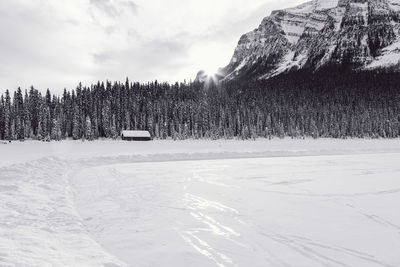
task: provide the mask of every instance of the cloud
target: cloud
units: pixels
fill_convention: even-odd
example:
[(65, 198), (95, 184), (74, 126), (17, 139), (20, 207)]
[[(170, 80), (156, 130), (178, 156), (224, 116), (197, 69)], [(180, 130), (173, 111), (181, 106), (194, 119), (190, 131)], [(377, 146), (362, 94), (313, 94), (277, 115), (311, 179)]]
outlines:
[[(188, 64), (190, 47), (186, 42), (176, 38), (168, 40), (154, 38), (152, 39), (141, 40), (131, 46), (119, 50), (113, 49), (104, 50), (100, 53), (93, 55), (93, 62), (98, 65), (96, 76), (112, 80), (118, 80), (123, 79), (128, 76), (132, 79), (145, 81), (157, 79), (164, 81), (174, 81), (170, 78), (175, 76), (177, 71), (183, 68)], [(142, 76), (149, 77), (148, 79), (141, 79)]]
[(90, 0), (90, 3), (100, 10), (104, 12), (106, 14), (112, 17), (114, 17), (118, 15), (119, 13), (117, 9), (112, 5), (110, 0)]
[(43, 90), (47, 88), (60, 91), (65, 87), (72, 89), (80, 82), (88, 84), (98, 80), (123, 80), (127, 75), (133, 80), (144, 82), (155, 79), (172, 82), (193, 79), (199, 69), (212, 70), (227, 64), (241, 35), (257, 27), (261, 20), (274, 9), (288, 7), (304, 0), (226, 0), (132, 0), (14, 0), (0, 2), (0, 93), (6, 89), (27, 88), (31, 85)]
[(123, 4), (132, 14), (136, 14), (138, 12), (139, 6), (135, 3), (132, 1), (131, 1), (127, 0), (129, 1), (124, 1)]
[(134, 2), (130, 0), (90, 0), (90, 4), (105, 14), (111, 17), (115, 17), (119, 16), (123, 13), (125, 12), (129, 12), (131, 14), (136, 14), (138, 10), (138, 5)]
[(93, 56), (94, 63), (98, 64), (102, 64), (105, 63), (111, 59), (110, 55), (109, 55), (105, 53), (94, 53)]

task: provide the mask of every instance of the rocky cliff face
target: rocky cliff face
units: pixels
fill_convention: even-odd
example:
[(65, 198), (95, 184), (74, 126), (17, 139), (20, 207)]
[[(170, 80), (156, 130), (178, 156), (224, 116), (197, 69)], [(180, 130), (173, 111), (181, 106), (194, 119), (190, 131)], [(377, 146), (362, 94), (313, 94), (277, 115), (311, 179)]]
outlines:
[(400, 0), (313, 0), (296, 7), (283, 10), (274, 11), (270, 16), (265, 18), (257, 29), (242, 36), (240, 40), (229, 65), (221, 70), (226, 80), (242, 76), (250, 76), (254, 78), (267, 78), (287, 71), (305, 68), (315, 70), (325, 66), (334, 65), (355, 69), (363, 69), (393, 67), (399, 64), (400, 60)]

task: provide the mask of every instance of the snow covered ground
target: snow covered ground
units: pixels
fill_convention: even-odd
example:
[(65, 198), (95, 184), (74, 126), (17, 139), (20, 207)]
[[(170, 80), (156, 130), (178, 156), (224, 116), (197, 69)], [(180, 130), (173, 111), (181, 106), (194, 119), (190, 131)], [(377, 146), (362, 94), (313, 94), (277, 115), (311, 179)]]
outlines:
[(128, 143), (119, 141), (75, 142), (70, 141), (49, 143), (29, 142), (0, 145), (0, 266), (263, 266), (400, 266), (400, 215), (397, 205), (400, 201), (400, 140), (285, 140), (233, 141), (158, 141), (146, 143)]

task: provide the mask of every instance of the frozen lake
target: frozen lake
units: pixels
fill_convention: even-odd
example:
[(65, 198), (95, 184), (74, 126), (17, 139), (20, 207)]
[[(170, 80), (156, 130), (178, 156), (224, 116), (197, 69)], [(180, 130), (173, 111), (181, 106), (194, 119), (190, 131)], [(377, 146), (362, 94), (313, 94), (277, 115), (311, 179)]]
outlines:
[(377, 153), (360, 155), (285, 157), (273, 158), (185, 161), (115, 164), (85, 168), (70, 179), (75, 206), (89, 235), (108, 252), (129, 266), (298, 266), (400, 266), (400, 214), (398, 204), (400, 200), (400, 153)]
[(265, 140), (253, 141), (223, 140), (214, 141), (200, 140), (179, 141), (163, 140), (142, 143), (106, 140), (93, 142), (69, 141), (47, 143), (31, 141), (0, 145), (0, 267), (22, 266), (37, 267), (75, 266), (79, 267), (172, 266), (285, 266), (352, 266), (400, 266), (400, 214), (398, 206), (400, 202), (400, 143), (398, 139), (373, 140), (361, 139), (336, 140), (328, 139), (309, 140), (287, 139)]

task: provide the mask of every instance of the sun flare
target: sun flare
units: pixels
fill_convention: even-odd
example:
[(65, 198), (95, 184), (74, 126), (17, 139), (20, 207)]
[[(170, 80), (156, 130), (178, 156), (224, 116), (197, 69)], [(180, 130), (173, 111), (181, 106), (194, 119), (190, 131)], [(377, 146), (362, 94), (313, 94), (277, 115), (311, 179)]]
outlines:
[(218, 69), (216, 68), (206, 68), (204, 71), (205, 75), (207, 75), (209, 77), (215, 77), (218, 73)]

